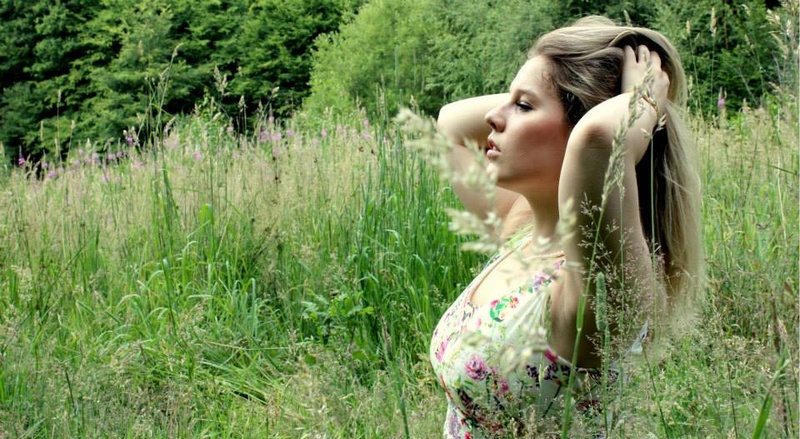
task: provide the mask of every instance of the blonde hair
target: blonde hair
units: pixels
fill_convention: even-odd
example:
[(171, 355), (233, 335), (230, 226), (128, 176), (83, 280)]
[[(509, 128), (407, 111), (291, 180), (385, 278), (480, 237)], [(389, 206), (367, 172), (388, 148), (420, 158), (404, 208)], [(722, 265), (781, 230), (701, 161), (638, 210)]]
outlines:
[[(703, 263), (700, 186), (695, 148), (691, 136), (682, 119), (687, 97), (686, 79), (678, 53), (670, 41), (657, 31), (644, 28), (620, 26), (605, 18), (593, 16), (582, 19), (570, 26), (558, 29), (542, 36), (528, 53), (529, 58), (544, 56), (551, 62), (550, 79), (564, 106), (568, 124), (574, 125), (590, 108), (621, 93), (621, 68), (625, 46), (645, 45), (660, 55), (662, 68), (670, 78), (665, 130), (656, 131), (651, 148), (636, 168), (641, 218), (651, 249), (663, 257), (663, 276), (671, 311), (683, 311), (699, 297), (702, 291)], [(688, 313), (672, 312), (672, 319)]]

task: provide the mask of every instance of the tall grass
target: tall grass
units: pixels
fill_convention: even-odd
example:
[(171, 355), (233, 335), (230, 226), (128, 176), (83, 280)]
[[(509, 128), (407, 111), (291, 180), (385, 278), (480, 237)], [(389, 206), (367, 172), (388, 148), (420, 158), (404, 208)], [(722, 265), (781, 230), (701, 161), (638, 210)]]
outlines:
[[(474, 274), (482, 258), (458, 251), (462, 240), (448, 231), (446, 209), (456, 204), (447, 186), (407, 147), (404, 135), (388, 122), (372, 123), (358, 113), (345, 120), (290, 121), (282, 125), (264, 117), (255, 136), (242, 136), (229, 129), (224, 116), (211, 105), (172, 123), (152, 148), (140, 150), (124, 145), (99, 153), (91, 142), (63, 162), (16, 168), (2, 179), (0, 240), (0, 437), (204, 437), (347, 438), (440, 437), (445, 404), (427, 362), (428, 340), (440, 315)], [(701, 321), (681, 338), (631, 366), (614, 408), (614, 437), (796, 437), (798, 433), (798, 219), (800, 163), (796, 111), (791, 101), (731, 116), (730, 121), (693, 120), (703, 163), (705, 237), (709, 282)]]

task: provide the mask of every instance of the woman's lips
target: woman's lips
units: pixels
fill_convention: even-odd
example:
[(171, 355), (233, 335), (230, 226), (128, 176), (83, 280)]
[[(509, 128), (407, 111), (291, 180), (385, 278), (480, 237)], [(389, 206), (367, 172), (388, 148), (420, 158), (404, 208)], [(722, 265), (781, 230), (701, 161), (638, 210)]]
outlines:
[(498, 157), (500, 154), (500, 150), (494, 142), (490, 138), (487, 142), (487, 148), (485, 153), (487, 158), (490, 159)]

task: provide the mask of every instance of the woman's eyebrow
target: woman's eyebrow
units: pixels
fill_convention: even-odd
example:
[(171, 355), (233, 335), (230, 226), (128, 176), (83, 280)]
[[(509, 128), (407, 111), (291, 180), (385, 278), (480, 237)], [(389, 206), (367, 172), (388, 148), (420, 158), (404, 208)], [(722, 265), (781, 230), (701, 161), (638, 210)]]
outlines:
[(534, 100), (538, 100), (539, 96), (539, 94), (533, 88), (527, 87), (520, 87), (515, 90), (515, 92), (519, 95), (524, 95), (529, 97), (533, 99)]

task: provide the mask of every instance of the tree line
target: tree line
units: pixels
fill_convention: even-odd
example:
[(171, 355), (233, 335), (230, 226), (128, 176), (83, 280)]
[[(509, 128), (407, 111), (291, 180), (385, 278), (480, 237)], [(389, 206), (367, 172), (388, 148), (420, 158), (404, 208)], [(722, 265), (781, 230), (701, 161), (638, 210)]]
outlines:
[(155, 139), (168, 123), (194, 111), (199, 102), (212, 100), (240, 133), (249, 131), (256, 114), (289, 117), (294, 114), (347, 116), (360, 107), (376, 117), (390, 117), (400, 105), (411, 105), (432, 114), (446, 101), (470, 95), (504, 90), (536, 36), (587, 14), (603, 14), (615, 20), (658, 28), (677, 43), (692, 81), (693, 110), (713, 112), (722, 93), (734, 108), (746, 100), (756, 106), (779, 85), (796, 76), (795, 62), (783, 56), (781, 42), (797, 35), (781, 35), (780, 18), (797, 12), (797, 0), (775, 2), (750, 0), (635, 0), (617, 1), (555, 0), (461, 1), (445, 0), (0, 0), (0, 135), (7, 161), (63, 158), (73, 148), (90, 143), (93, 150), (103, 151), (125, 142), (127, 133), (136, 132), (136, 139)]

